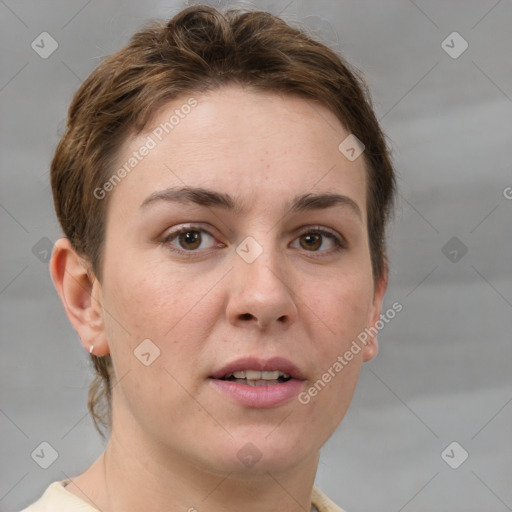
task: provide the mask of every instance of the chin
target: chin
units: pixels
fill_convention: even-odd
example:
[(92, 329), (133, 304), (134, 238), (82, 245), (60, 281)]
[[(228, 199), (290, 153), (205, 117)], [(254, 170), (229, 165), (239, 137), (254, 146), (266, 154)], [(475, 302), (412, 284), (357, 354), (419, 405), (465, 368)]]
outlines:
[[(241, 478), (253, 478), (258, 475), (267, 476), (269, 472), (273, 474), (285, 472), (298, 465), (306, 459), (317, 455), (314, 447), (317, 443), (307, 442), (299, 432), (291, 433), (281, 426), (274, 430), (267, 428), (254, 429), (254, 427), (233, 433), (233, 437), (225, 444), (217, 448), (217, 454), (212, 462), (216, 470), (220, 469), (226, 473), (236, 474)], [(279, 428), (283, 430), (278, 432)]]

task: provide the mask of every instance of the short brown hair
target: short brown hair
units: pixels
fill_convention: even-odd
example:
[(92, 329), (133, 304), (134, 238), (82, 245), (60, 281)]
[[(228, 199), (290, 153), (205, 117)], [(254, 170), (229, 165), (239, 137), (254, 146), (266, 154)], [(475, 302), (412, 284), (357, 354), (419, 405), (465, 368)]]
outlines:
[[(317, 101), (331, 110), (345, 127), (365, 145), (364, 156), (367, 172), (367, 198), (368, 233), (374, 281), (388, 271), (385, 244), (385, 228), (392, 209), (395, 192), (395, 177), (386, 141), (373, 111), (367, 87), (361, 75), (331, 49), (312, 39), (304, 32), (288, 25), (282, 19), (265, 12), (233, 9), (223, 13), (209, 6), (195, 6), (184, 9), (167, 22), (154, 22), (133, 35), (128, 45), (101, 62), (76, 92), (69, 108), (66, 130), (57, 147), (51, 166), (51, 180), (56, 212), (65, 234), (76, 251), (89, 262), (95, 277), (102, 281), (102, 260), (108, 199), (98, 200), (93, 191), (104, 184), (112, 173), (112, 167), (121, 145), (131, 133), (141, 133), (160, 106), (186, 94), (205, 92), (233, 83), (269, 92), (297, 95)], [(96, 375), (89, 392), (89, 409), (97, 429), (103, 435), (100, 425), (110, 429), (111, 381), (112, 362), (110, 356), (98, 357), (92, 355)]]

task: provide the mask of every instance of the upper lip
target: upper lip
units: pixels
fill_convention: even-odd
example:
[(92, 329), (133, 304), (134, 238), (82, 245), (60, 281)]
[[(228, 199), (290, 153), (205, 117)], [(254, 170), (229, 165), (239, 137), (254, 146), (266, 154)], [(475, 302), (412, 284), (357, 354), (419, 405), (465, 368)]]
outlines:
[(217, 379), (221, 379), (227, 375), (234, 372), (244, 370), (272, 371), (277, 370), (290, 375), (290, 377), (299, 380), (303, 380), (305, 379), (299, 368), (293, 363), (287, 359), (282, 357), (274, 357), (267, 359), (262, 359), (255, 357), (244, 357), (229, 363), (212, 374), (211, 377)]

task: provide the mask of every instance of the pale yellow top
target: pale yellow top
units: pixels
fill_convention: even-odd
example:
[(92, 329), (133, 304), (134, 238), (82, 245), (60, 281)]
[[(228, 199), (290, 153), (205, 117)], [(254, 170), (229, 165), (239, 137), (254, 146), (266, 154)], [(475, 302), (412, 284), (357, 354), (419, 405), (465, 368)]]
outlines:
[[(69, 480), (53, 482), (45, 491), (41, 498), (21, 512), (99, 512), (98, 510), (87, 503), (74, 494), (66, 490), (65, 487), (69, 482)], [(320, 512), (343, 512), (343, 510), (336, 505), (321, 491), (314, 486), (312, 494), (312, 505)]]

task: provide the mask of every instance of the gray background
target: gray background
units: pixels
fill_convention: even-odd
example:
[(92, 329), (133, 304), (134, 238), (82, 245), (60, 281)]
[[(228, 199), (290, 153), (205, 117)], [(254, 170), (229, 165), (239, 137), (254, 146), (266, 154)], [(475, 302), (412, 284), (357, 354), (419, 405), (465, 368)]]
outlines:
[[(399, 300), (404, 309), (380, 334), (380, 356), (365, 366), (348, 415), (323, 451), (316, 484), (347, 511), (512, 511), (512, 404), (511, 367), (512, 297), (511, 261), (512, 165), (512, 3), (508, 1), (289, 1), (255, 2), (251, 5), (283, 16), (289, 23), (306, 23), (320, 39), (341, 52), (367, 75), (379, 118), (390, 139), (399, 176), (400, 195), (397, 213), (390, 231), (391, 278), (385, 308)], [(78, 474), (94, 461), (104, 448), (87, 414), (88, 358), (67, 320), (50, 278), (44, 253), (61, 234), (54, 215), (48, 176), (49, 162), (64, 125), (66, 110), (73, 92), (104, 56), (120, 48), (148, 17), (171, 17), (185, 3), (166, 1), (30, 1), (0, 0), (1, 38), (0, 98), (1, 106), (1, 180), (0, 207), (1, 249), (0, 298), (1, 303), (0, 510), (15, 512), (39, 496), (50, 482)], [(35, 463), (30, 454), (44, 440), (57, 450), (59, 458), (46, 470)], [(470, 454), (458, 469), (451, 469), (440, 454), (454, 440)], [(48, 31), (60, 46), (44, 60), (30, 46), (42, 31)], [(470, 46), (459, 58), (452, 58), (441, 45), (451, 32), (458, 31)], [(458, 447), (448, 455), (457, 463), (462, 452)], [(459, 41), (447, 39), (454, 52), (461, 48)]]

